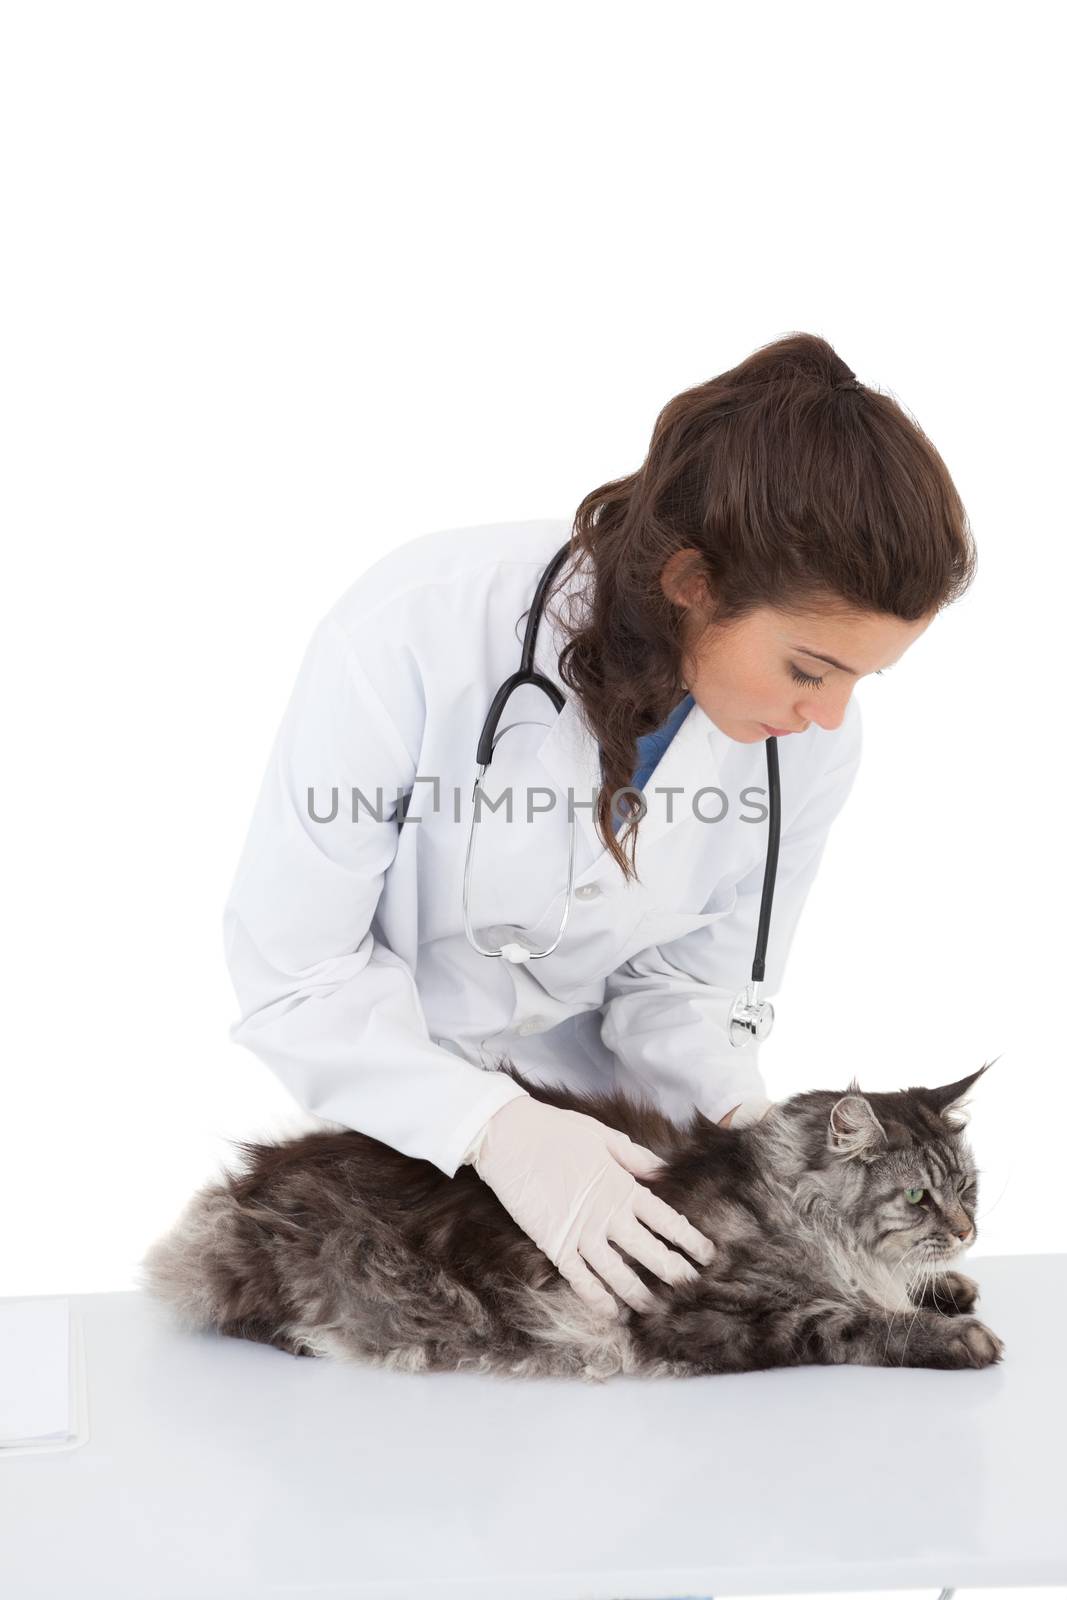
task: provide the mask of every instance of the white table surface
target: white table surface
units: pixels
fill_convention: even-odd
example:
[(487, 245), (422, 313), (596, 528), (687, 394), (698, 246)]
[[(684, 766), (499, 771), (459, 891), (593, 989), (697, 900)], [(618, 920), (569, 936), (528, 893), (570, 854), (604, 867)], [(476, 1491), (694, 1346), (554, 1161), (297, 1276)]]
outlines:
[(111, 1600), (225, 1600), (386, 1597), (390, 1600), (660, 1600), (665, 1597), (817, 1591), (1062, 1584), (1067, 1580), (1067, 1344), (1067, 1254), (977, 1258), (963, 1263), (983, 1289), (978, 1312), (1007, 1343), (1002, 1365), (982, 1371), (810, 1367), (695, 1379), (506, 1380), (467, 1374), (408, 1375), (300, 1357), (246, 1341), (173, 1331), (160, 1308), (136, 1292), (70, 1296), (85, 1329), (90, 1442), (70, 1452), (0, 1458), (0, 1593), (11, 1598), (107, 1596)]

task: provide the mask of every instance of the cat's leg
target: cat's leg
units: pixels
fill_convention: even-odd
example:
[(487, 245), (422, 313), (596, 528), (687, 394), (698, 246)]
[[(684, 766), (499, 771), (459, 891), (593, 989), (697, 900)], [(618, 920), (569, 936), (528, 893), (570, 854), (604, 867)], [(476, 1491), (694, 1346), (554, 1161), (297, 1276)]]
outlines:
[(220, 1326), (219, 1332), (227, 1336), (247, 1339), (272, 1345), (294, 1356), (312, 1356), (316, 1353), (302, 1343), (290, 1338), (284, 1334), (273, 1329), (269, 1323), (252, 1317), (246, 1317), (228, 1322)]
[(950, 1270), (927, 1279), (921, 1289), (914, 1291), (911, 1296), (915, 1304), (951, 1316), (970, 1312), (978, 1299), (979, 1287), (974, 1280), (958, 1272)]
[(672, 1307), (633, 1318), (629, 1329), (643, 1370), (679, 1376), (710, 1373), (743, 1372), (810, 1364), (843, 1364), (948, 1368), (985, 1367), (1001, 1359), (1002, 1341), (978, 1319), (970, 1316), (945, 1317), (941, 1312), (914, 1305), (894, 1312), (870, 1302), (862, 1305), (829, 1299), (762, 1307), (758, 1318), (747, 1308), (731, 1311), (699, 1301), (699, 1286), (691, 1285), (676, 1293)]
[(843, 1307), (834, 1313), (819, 1317), (808, 1331), (809, 1360), (826, 1364), (853, 1364), (954, 1369), (986, 1367), (1000, 1361), (1005, 1346), (998, 1336), (977, 1318), (967, 1315), (948, 1316), (924, 1306), (898, 1312), (874, 1306), (868, 1309)]

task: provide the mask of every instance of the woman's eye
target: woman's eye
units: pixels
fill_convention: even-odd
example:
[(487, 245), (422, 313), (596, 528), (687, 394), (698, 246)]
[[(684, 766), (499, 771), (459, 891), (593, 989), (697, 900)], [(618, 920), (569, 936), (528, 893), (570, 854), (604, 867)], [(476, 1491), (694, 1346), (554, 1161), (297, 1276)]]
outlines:
[(918, 1204), (921, 1200), (925, 1192), (923, 1188), (909, 1188), (904, 1191), (905, 1199), (911, 1204)]
[(825, 678), (821, 676), (817, 677), (808, 675), (802, 672), (793, 664), (791, 664), (791, 674), (795, 682), (808, 686), (814, 687), (818, 687), (822, 685)]

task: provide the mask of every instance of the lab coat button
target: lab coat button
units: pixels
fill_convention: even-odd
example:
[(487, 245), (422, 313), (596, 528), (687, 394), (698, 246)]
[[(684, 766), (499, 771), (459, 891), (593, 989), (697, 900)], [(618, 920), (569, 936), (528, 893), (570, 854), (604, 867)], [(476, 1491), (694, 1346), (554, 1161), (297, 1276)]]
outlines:
[(600, 885), (592, 883), (577, 887), (575, 891), (576, 898), (582, 900), (591, 900), (599, 896), (602, 892)]

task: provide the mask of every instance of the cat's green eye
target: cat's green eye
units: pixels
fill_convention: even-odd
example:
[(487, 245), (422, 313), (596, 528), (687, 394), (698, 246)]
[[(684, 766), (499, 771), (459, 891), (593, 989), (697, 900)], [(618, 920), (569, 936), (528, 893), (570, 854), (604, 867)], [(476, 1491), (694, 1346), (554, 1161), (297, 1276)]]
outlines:
[(909, 1188), (904, 1191), (906, 1200), (911, 1204), (918, 1204), (921, 1200), (925, 1192), (924, 1188)]

